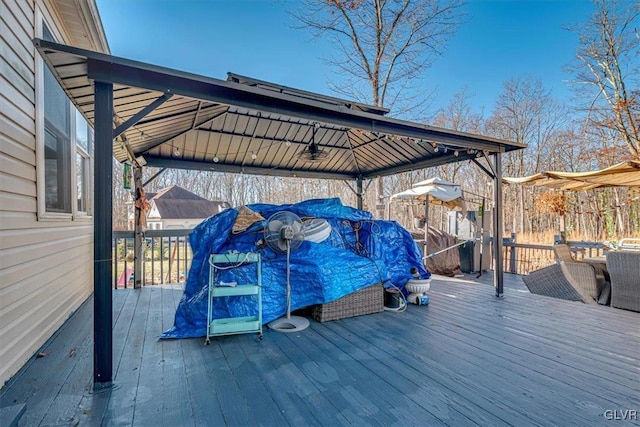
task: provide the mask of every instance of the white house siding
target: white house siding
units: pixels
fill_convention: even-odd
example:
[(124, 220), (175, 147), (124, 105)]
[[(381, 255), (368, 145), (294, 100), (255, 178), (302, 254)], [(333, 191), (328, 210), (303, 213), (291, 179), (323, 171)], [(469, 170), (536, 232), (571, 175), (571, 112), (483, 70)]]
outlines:
[(0, 277), (0, 387), (20, 369), (91, 293), (93, 288), (93, 224), (91, 219), (77, 220), (38, 220), (36, 181), (36, 78), (37, 54), (31, 39), (39, 35), (37, 21), (42, 15), (60, 42), (73, 44), (64, 25), (59, 20), (59, 11), (49, 1), (15, 0), (0, 0)]

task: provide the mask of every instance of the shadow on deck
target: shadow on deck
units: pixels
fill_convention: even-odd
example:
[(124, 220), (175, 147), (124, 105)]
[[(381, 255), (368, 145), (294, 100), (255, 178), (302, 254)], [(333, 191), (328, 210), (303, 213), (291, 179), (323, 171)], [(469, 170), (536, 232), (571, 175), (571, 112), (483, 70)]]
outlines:
[(263, 342), (253, 334), (215, 338), (210, 346), (203, 346), (204, 339), (158, 341), (158, 334), (172, 325), (174, 311), (183, 291), (178, 287), (167, 286), (114, 290), (114, 388), (96, 394), (92, 390), (92, 299), (86, 302), (41, 351), (44, 356), (33, 360), (1, 391), (1, 407), (26, 403), (27, 409), (19, 425), (29, 426), (46, 425), (297, 425), (601, 425), (609, 418), (617, 417), (619, 425), (639, 423), (631, 411), (640, 409), (640, 313), (553, 299), (505, 288), (505, 299), (497, 300), (488, 286), (451, 280), (433, 280), (429, 306), (411, 306), (402, 314), (388, 312), (323, 323), (311, 322), (310, 328), (298, 334), (280, 334), (266, 329)]

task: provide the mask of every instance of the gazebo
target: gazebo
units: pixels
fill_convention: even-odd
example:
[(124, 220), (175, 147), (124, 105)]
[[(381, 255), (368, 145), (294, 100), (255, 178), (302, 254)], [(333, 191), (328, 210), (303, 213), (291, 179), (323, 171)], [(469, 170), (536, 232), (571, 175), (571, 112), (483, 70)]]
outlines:
[[(142, 167), (149, 166), (306, 178), (340, 179), (354, 184), (358, 207), (362, 208), (363, 182), (384, 176), (461, 161), (471, 161), (494, 180), (494, 224), (495, 294), (501, 298), (503, 294), (502, 244), (502, 153), (525, 148), (524, 144), (445, 129), (388, 117), (386, 109), (308, 92), (233, 74), (224, 81), (46, 41), (34, 38), (36, 48), (70, 99), (95, 129), (95, 181), (94, 230), (94, 388), (110, 386), (112, 379), (112, 297), (111, 293), (112, 179), (112, 158), (133, 164), (137, 195), (142, 188)], [(139, 245), (140, 232), (138, 228), (135, 238)]]

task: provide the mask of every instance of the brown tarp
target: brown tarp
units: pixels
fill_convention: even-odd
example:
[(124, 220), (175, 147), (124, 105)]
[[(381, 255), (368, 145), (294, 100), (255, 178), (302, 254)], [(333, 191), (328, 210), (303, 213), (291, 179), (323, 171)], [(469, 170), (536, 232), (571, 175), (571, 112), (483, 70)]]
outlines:
[[(459, 247), (456, 247), (431, 257), (426, 260), (426, 267), (428, 271), (432, 273), (451, 277), (462, 274), (460, 267)], [(452, 246), (460, 242), (457, 237), (432, 227), (429, 227), (429, 234), (427, 244), (427, 249), (430, 254)], [(424, 230), (412, 230), (411, 233), (414, 239), (417, 241), (421, 248), (423, 248)]]

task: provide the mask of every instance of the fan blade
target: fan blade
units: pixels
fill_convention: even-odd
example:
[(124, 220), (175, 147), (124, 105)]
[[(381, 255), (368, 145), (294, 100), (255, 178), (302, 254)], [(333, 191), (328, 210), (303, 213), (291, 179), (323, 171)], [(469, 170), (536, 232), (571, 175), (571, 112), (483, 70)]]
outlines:
[(287, 241), (282, 239), (278, 239), (276, 243), (278, 247), (281, 251), (286, 252), (287, 250), (288, 243)]
[(284, 225), (282, 221), (275, 219), (271, 221), (270, 221), (268, 225), (268, 229), (271, 231), (279, 231), (282, 227)]

